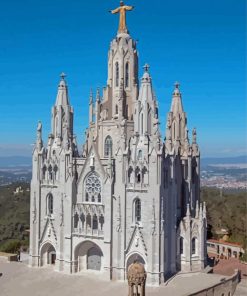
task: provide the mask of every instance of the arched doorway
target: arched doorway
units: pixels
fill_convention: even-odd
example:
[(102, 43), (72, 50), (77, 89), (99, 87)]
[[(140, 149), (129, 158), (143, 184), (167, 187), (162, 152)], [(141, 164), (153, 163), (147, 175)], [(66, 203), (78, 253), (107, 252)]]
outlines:
[(101, 270), (102, 266), (103, 256), (103, 254), (99, 246), (94, 243), (90, 241), (86, 241), (81, 243), (75, 248), (75, 258), (76, 266), (75, 271), (79, 272), (85, 270)]
[(56, 251), (54, 247), (51, 243), (46, 243), (41, 247), (40, 256), (41, 260), (40, 264), (41, 266), (48, 265), (54, 265), (56, 260)]
[(137, 253), (136, 253), (132, 254), (132, 255), (128, 257), (126, 264), (126, 270), (128, 271), (129, 266), (136, 261), (143, 264), (145, 267), (146, 263), (143, 258), (142, 256)]
[(87, 269), (98, 270), (102, 269), (101, 268), (101, 260), (102, 254), (100, 249), (96, 247), (93, 247), (89, 249), (87, 255)]

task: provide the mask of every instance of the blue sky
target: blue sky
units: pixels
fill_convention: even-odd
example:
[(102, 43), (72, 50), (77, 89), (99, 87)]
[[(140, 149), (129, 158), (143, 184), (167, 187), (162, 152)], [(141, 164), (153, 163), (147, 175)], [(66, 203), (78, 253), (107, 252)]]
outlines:
[[(189, 128), (197, 127), (198, 139), (203, 156), (227, 156), (246, 154), (246, 115), (247, 111), (245, 82), (246, 78), (246, 8), (245, 0), (179, 0), (175, 1), (157, 0), (128, 0), (126, 4), (135, 5), (135, 10), (128, 13), (127, 22), (132, 37), (138, 41), (140, 71), (138, 75), (142, 75), (142, 65), (146, 62), (150, 63), (154, 89), (159, 101), (161, 126), (164, 134), (166, 115), (170, 107), (173, 85), (176, 80), (180, 81), (184, 107), (188, 117)], [(43, 124), (45, 142), (50, 129), (51, 106), (55, 103), (59, 75), (63, 70), (66, 74), (69, 87), (70, 101), (75, 111), (75, 130), (79, 144), (83, 144), (83, 135), (88, 122), (88, 99), (90, 87), (94, 89), (105, 86), (107, 77), (107, 54), (110, 41), (116, 34), (118, 23), (118, 16), (109, 14), (108, 10), (119, 6), (119, 1), (114, 0), (102, 1), (62, 0), (44, 1), (22, 0), (10, 0), (1, 2), (0, 17), (1, 21), (0, 32), (0, 155), (30, 155), (32, 148), (31, 144), (35, 141), (37, 120), (41, 120)]]

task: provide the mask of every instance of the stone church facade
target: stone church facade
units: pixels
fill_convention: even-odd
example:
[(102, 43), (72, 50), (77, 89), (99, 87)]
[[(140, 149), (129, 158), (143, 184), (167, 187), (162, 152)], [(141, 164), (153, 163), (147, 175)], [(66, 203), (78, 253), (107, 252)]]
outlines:
[(190, 143), (187, 126), (187, 117), (184, 111), (179, 85), (175, 84), (167, 120), (165, 140), (163, 142), (159, 129), (158, 103), (153, 88), (148, 64), (144, 66), (144, 72), (139, 82), (138, 75), (138, 55), (135, 41), (127, 31), (118, 31), (117, 36), (111, 41), (108, 57), (108, 79), (102, 95), (98, 89), (95, 97), (90, 92), (89, 105), (89, 124), (82, 153), (79, 153), (73, 129), (73, 117), (74, 111), (69, 101), (68, 90), (65, 75), (61, 75), (56, 101), (52, 109), (51, 132), (46, 146), (42, 143), (42, 123), (38, 123), (36, 144), (33, 153), (33, 168), (30, 201), (30, 265), (35, 267), (53, 264), (55, 270), (67, 273), (82, 273), (92, 270), (100, 276), (110, 280), (126, 280), (126, 272), (130, 264), (137, 260), (145, 264), (148, 285), (159, 285), (177, 272), (201, 271), (206, 263), (206, 207), (200, 201), (200, 153), (196, 138), (196, 129), (192, 133), (192, 139)]

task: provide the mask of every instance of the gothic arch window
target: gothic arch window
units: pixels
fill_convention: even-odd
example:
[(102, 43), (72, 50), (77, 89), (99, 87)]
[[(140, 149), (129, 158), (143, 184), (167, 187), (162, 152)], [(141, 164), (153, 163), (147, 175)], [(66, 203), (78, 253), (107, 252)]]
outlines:
[(135, 173), (136, 183), (140, 183), (141, 181), (141, 174), (140, 169), (138, 166), (135, 171)]
[(98, 228), (98, 219), (95, 213), (93, 216), (93, 230), (97, 230)]
[(128, 61), (125, 65), (125, 87), (129, 87), (129, 64)]
[(47, 197), (47, 215), (49, 215), (53, 214), (53, 196), (50, 192)]
[(138, 153), (138, 159), (141, 160), (142, 160), (142, 150), (139, 150)]
[(102, 231), (103, 230), (104, 220), (104, 216), (101, 214), (99, 218), (100, 230)]
[(175, 123), (174, 121), (173, 128), (173, 140), (175, 140), (175, 131), (176, 125), (175, 127)]
[(74, 228), (77, 228), (78, 227), (79, 217), (78, 213), (76, 212), (74, 216)]
[(115, 113), (117, 116), (118, 112), (118, 105), (116, 105), (115, 108)]
[(46, 173), (47, 169), (46, 166), (43, 166), (42, 171), (42, 178), (44, 181), (46, 177)]
[(134, 180), (133, 175), (133, 168), (130, 166), (128, 170), (128, 181), (129, 183), (133, 183)]
[(139, 198), (136, 198), (134, 202), (134, 218), (135, 222), (140, 222), (141, 220), (141, 202)]
[(182, 237), (181, 236), (179, 241), (180, 243), (180, 254), (183, 254), (184, 252), (184, 238)]
[(54, 167), (54, 180), (58, 180), (58, 168), (56, 164)]
[(111, 156), (112, 154), (112, 138), (108, 135), (105, 140), (104, 151), (104, 156), (107, 157)]
[(141, 134), (143, 134), (143, 112), (141, 115)]
[(53, 178), (53, 173), (51, 164), (48, 168), (49, 181), (50, 180), (54, 179)]
[(192, 255), (195, 255), (196, 253), (197, 240), (198, 239), (194, 237), (192, 240), (191, 245), (191, 249)]
[(88, 213), (86, 217), (86, 226), (87, 230), (90, 230), (91, 228), (91, 215)]
[(144, 184), (148, 184), (148, 171), (146, 167), (144, 166), (142, 170), (142, 179)]
[(117, 61), (115, 64), (115, 80), (116, 78), (115, 82), (115, 86), (118, 87), (119, 85), (119, 64)]
[[(96, 173), (95, 172), (91, 172), (87, 177), (85, 181), (85, 201), (90, 202), (96, 202), (99, 200), (98, 197), (100, 193), (101, 195), (101, 183), (100, 179)], [(101, 200), (101, 198), (99, 199)]]
[(98, 202), (101, 203), (101, 195), (102, 194), (98, 193)]

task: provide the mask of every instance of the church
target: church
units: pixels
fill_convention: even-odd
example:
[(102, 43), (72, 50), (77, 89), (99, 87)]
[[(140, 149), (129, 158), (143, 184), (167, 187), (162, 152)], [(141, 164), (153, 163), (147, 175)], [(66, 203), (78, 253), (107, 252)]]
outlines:
[(90, 91), (89, 102), (89, 120), (84, 146), (79, 150), (73, 128), (74, 109), (70, 104), (68, 86), (64, 74), (61, 75), (56, 98), (52, 111), (51, 129), (46, 147), (43, 142), (41, 121), (37, 127), (37, 136), (32, 158), (32, 176), (30, 196), (30, 244), (29, 265), (33, 267), (52, 265), (56, 271), (72, 274), (79, 274), (93, 273), (105, 279), (125, 281), (129, 265), (136, 260), (144, 264), (147, 274), (147, 284), (157, 286), (165, 282), (172, 276), (179, 272), (190, 272), (203, 270), (207, 261), (206, 242), (206, 206), (200, 202), (200, 152), (197, 142), (197, 134), (194, 128), (190, 141), (186, 114), (183, 108), (182, 97), (179, 84), (175, 84), (171, 99), (171, 108), (167, 115), (165, 139), (161, 138), (159, 116), (158, 101), (155, 95), (150, 74), (149, 65), (145, 65), (139, 80), (138, 54), (136, 42), (130, 35), (126, 23), (126, 12), (133, 10), (133, 6), (127, 6), (121, 0), (119, 7), (110, 13), (119, 14), (119, 27), (115, 38), (111, 41), (108, 56), (108, 74), (106, 86), (102, 90), (98, 89), (95, 96)]

